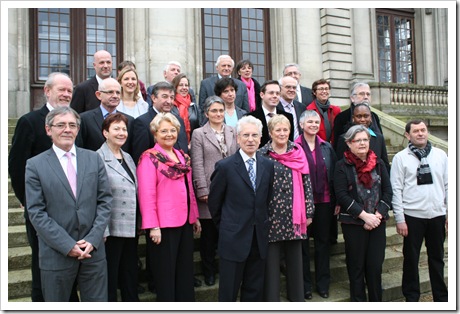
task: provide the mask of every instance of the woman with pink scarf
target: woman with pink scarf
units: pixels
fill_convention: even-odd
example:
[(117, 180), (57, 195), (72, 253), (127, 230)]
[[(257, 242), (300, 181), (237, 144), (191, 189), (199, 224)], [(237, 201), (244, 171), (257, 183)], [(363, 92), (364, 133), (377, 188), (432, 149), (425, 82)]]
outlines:
[(280, 254), (284, 253), (286, 264), (286, 272), (287, 298), (293, 302), (304, 302), (302, 254), (302, 242), (307, 236), (307, 226), (311, 224), (314, 213), (314, 208), (312, 190), (309, 174), (309, 166), (303, 149), (296, 143), (289, 141), (290, 123), (284, 115), (276, 115), (267, 123), (271, 140), (259, 150), (261, 154), (275, 162), (274, 187), (274, 194), (269, 206), (269, 244), (266, 265), (265, 280), (264, 301), (273, 302), (280, 302)]
[(241, 60), (236, 66), (235, 70), (237, 74), (237, 78), (243, 82), (246, 85), (248, 93), (249, 111), (251, 112), (255, 110), (261, 106), (260, 89), (260, 85), (258, 81), (252, 77), (254, 66), (252, 62), (248, 60)]

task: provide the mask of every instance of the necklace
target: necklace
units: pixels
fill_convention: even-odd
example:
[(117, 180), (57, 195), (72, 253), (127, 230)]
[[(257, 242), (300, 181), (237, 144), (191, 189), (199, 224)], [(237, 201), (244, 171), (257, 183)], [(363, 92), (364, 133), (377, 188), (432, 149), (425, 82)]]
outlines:
[(117, 157), (118, 162), (122, 165), (123, 163), (123, 158), (119, 159)]

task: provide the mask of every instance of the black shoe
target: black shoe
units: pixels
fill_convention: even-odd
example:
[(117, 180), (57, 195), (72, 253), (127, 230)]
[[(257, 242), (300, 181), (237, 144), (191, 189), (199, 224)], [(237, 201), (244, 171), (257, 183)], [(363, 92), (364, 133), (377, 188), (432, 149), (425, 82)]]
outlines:
[(201, 287), (202, 285), (202, 281), (199, 279), (195, 277), (194, 278), (194, 287)]
[(307, 300), (311, 300), (312, 298), (312, 293), (311, 291), (307, 291), (304, 295), (304, 298)]
[(215, 276), (211, 275), (212, 276), (206, 276), (204, 282), (205, 280), (205, 284), (208, 286), (211, 286), (215, 284)]
[(328, 292), (326, 291), (322, 291), (317, 293), (323, 298), (328, 298), (329, 296)]

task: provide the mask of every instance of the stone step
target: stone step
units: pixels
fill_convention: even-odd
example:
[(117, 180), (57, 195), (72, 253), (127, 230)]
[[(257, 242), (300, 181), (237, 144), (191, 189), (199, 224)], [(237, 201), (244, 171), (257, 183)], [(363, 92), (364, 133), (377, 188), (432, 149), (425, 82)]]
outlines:
[(8, 226), (8, 248), (20, 247), (24, 247), (29, 245), (28, 243), (25, 225), (19, 225), (15, 226)]
[[(24, 214), (24, 209), (22, 208), (8, 208), (8, 224), (9, 226), (13, 226), (24, 225), (25, 221)], [(24, 233), (25, 231), (25, 226), (24, 228)]]
[(16, 198), (15, 194), (11, 192), (11, 194), (9, 191), (8, 196), (8, 208), (19, 208), (21, 204), (19, 200)]
[[(400, 301), (403, 297), (401, 290), (402, 269), (389, 272), (382, 273), (383, 301)], [(28, 283), (21, 280), (29, 273), (30, 277), (30, 271), (24, 270), (9, 272), (9, 285), (8, 294), (9, 302), (31, 302), (30, 297), (26, 296), (22, 291), (29, 289)], [(346, 279), (345, 281), (332, 282), (329, 291), (330, 296), (326, 299), (321, 298), (318, 294), (314, 293), (312, 300), (306, 300), (306, 302), (349, 302), (349, 284)], [(195, 289), (196, 302), (218, 302), (218, 297), (219, 275), (216, 278), (216, 284), (210, 287), (204, 285)], [(420, 288), (422, 295), (431, 291), (429, 279), (428, 267), (426, 263), (421, 263), (419, 268), (420, 276)], [(146, 291), (138, 296), (141, 302), (156, 302), (156, 294), (149, 291), (146, 283), (140, 283)], [(284, 275), (281, 278), (281, 302), (288, 302)], [(448, 285), (448, 269), (446, 262), (445, 275), (445, 281)], [(197, 276), (199, 279), (204, 280), (203, 276)], [(328, 309), (326, 305), (322, 309)], [(133, 308), (136, 310), (141, 309), (141, 305), (140, 308)], [(121, 301), (120, 294), (119, 301)]]

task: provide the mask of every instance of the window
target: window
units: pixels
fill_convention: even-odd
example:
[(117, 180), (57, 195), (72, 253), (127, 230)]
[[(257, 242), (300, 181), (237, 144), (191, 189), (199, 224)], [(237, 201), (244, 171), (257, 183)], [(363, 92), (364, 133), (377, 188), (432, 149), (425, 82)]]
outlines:
[(80, 9), (58, 8), (41, 8), (37, 9), (30, 9), (31, 23), (31, 72), (31, 96), (32, 108), (43, 105), (42, 89), (49, 73), (58, 71), (69, 74), (75, 85), (95, 75), (92, 64), (94, 52), (103, 49), (111, 53), (114, 66), (113, 76), (116, 76), (116, 67), (118, 56), (122, 56), (122, 9), (108, 8)]
[(219, 55), (226, 54), (230, 55), (236, 63), (243, 59), (248, 59), (254, 64), (253, 77), (263, 84), (266, 78), (271, 76), (269, 64), (270, 64), (269, 27), (269, 14), (268, 9), (245, 8), (239, 9), (209, 8), (207, 9), (202, 9), (203, 41), (204, 58), (203, 62), (204, 66), (204, 78), (215, 75), (215, 63)]
[(377, 23), (378, 54), (379, 64), (379, 76), (380, 82), (408, 83), (415, 84), (415, 54), (414, 31), (414, 9), (400, 10), (376, 9)]

